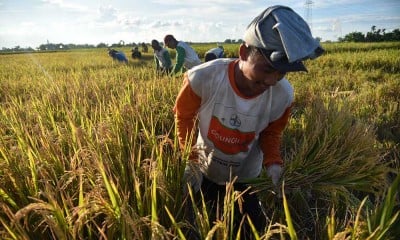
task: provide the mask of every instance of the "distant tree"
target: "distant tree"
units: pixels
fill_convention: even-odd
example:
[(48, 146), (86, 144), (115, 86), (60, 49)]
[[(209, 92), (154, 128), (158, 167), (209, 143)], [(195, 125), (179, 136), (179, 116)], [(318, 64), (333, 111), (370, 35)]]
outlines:
[(12, 48), (10, 48), (2, 47), (2, 49), (0, 51), (1, 52), (31, 52), (35, 50), (30, 47), (21, 47), (18, 45)]
[(113, 48), (118, 48), (123, 46), (121, 43), (121, 42), (117, 43), (114, 43), (110, 46)]
[(392, 31), (394, 39), (400, 40), (400, 29), (396, 29)]
[(125, 46), (129, 47), (133, 47), (137, 46), (136, 43), (132, 42), (133, 43), (125, 43)]
[(370, 42), (376, 42), (383, 41), (383, 37), (381, 35), (381, 29), (376, 29), (376, 27), (375, 25), (371, 27), (371, 31), (367, 33), (365, 37), (365, 41)]
[(56, 43), (55, 48), (58, 50), (67, 50), (70, 48), (68, 46), (61, 43), (57, 44)]
[(38, 48), (38, 50), (42, 51), (46, 50), (46, 45), (45, 44), (41, 44)]
[(391, 32), (386, 32), (386, 28), (380, 29), (376, 29), (378, 28), (374, 25), (373, 25), (370, 32), (368, 32), (364, 35), (363, 33), (359, 32), (353, 32), (346, 35), (342, 38), (339, 38), (338, 41), (341, 42), (345, 41), (350, 42), (371, 42), (392, 41), (400, 41), (400, 31), (399, 29), (395, 29)]
[(345, 37), (340, 39), (340, 40), (346, 42), (364, 42), (365, 40), (364, 34), (361, 32), (352, 32), (348, 34), (344, 36)]
[(393, 31), (385, 34), (385, 41), (387, 38), (387, 41), (400, 41), (400, 29), (394, 29)]
[(107, 48), (108, 47), (106, 43), (100, 43), (96, 45), (96, 48)]
[(227, 39), (223, 42), (227, 44), (236, 43), (242, 43), (245, 42), (241, 39), (236, 39), (238, 40), (232, 39)]

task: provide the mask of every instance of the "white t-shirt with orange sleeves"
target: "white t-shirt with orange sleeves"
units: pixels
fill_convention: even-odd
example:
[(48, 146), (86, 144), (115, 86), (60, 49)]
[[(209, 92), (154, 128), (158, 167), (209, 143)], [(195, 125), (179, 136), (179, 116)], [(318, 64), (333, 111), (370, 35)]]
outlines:
[[(277, 161), (275, 163), (281, 163), (280, 157), (272, 156), (279, 159), (268, 160), (263, 154), (268, 154), (269, 149), (279, 152), (280, 136), (283, 130), (281, 126), (275, 130), (273, 122), (278, 122), (276, 125), (286, 125), (290, 107), (293, 101), (293, 89), (288, 80), (284, 78), (258, 96), (249, 98), (241, 94), (237, 88), (234, 79), (234, 67), (237, 62), (232, 59), (218, 59), (218, 60), (200, 65), (188, 71), (184, 81), (188, 81), (187, 89), (183, 90), (192, 94), (179, 93), (175, 107), (175, 112), (183, 123), (178, 123), (178, 135), (180, 127), (184, 128), (187, 116), (198, 114), (199, 128), (196, 145), (200, 150), (199, 158), (204, 176), (218, 184), (224, 184), (237, 176), (237, 182), (256, 177), (260, 174), (263, 164), (272, 164), (267, 161)], [(187, 96), (197, 96), (200, 104), (194, 108), (184, 104), (192, 104)], [(276, 135), (271, 143), (259, 144), (260, 134), (262, 138), (269, 138), (268, 134)], [(190, 114), (187, 109), (192, 109)]]
[(181, 41), (178, 41), (177, 47), (180, 47), (184, 49), (185, 51), (185, 56), (183, 66), (187, 69), (189, 69), (197, 65), (201, 64), (201, 60), (199, 59), (198, 55), (195, 51), (190, 45), (185, 42)]

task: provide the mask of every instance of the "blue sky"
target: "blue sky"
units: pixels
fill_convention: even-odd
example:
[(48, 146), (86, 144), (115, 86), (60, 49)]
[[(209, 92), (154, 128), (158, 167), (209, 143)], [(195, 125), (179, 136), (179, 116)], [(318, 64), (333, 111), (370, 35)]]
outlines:
[(357, 31), (365, 33), (371, 30), (371, 26), (375, 25), (379, 29), (385, 28), (387, 32), (400, 27), (400, 0), (313, 0), (310, 8), (306, 8), (306, 0), (284, 1), (216, 0), (91, 0), (0, 0), (0, 47), (36, 47), (48, 41), (54, 43), (97, 44), (101, 42), (109, 44), (118, 42), (122, 40), (126, 43), (150, 42), (154, 38), (160, 40), (167, 34), (173, 34), (179, 40), (195, 42), (222, 42), (226, 39), (241, 39), (248, 23), (257, 15), (268, 6), (280, 4), (289, 6), (309, 22), (314, 36), (322, 38), (322, 41), (334, 40), (351, 32)]

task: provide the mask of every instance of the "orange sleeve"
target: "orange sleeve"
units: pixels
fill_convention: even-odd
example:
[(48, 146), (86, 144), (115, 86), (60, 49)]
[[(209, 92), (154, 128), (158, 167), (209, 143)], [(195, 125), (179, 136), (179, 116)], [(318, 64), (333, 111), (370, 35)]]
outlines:
[[(201, 98), (195, 94), (190, 85), (187, 75), (185, 73), (183, 85), (176, 99), (175, 106), (174, 105), (175, 120), (180, 148), (182, 150), (184, 149), (187, 141), (195, 130), (194, 128), (198, 111), (200, 107), (201, 102)], [(195, 144), (193, 142), (191, 145)]]
[(283, 132), (288, 122), (290, 115), (290, 111), (291, 107), (288, 107), (280, 118), (273, 122), (269, 124), (267, 128), (262, 131), (260, 135), (260, 147), (264, 155), (263, 163), (267, 167), (273, 164), (277, 164), (282, 165), (283, 161), (280, 152), (281, 140)]

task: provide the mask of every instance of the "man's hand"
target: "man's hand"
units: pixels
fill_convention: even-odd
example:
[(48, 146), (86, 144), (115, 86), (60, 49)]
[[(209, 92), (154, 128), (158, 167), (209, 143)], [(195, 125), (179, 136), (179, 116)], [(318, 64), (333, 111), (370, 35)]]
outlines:
[(267, 171), (267, 175), (270, 177), (271, 177), (272, 182), (274, 186), (277, 186), (281, 176), (282, 172), (282, 167), (280, 165), (276, 164), (272, 164), (272, 165), (268, 167)]
[(196, 162), (192, 161), (189, 160), (186, 165), (183, 178), (183, 194), (185, 197), (189, 193), (188, 188), (189, 185), (192, 189), (193, 193), (195, 193), (199, 191), (200, 190), (203, 179), (203, 175), (200, 169), (200, 165)]

